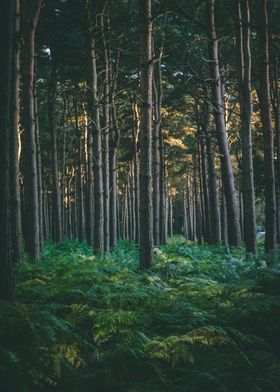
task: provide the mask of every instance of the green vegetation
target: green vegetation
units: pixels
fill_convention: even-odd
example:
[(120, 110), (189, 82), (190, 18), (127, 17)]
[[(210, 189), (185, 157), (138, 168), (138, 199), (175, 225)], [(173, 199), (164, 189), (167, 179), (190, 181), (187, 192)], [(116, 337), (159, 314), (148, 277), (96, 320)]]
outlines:
[(261, 260), (258, 265), (242, 260), (243, 249), (230, 252), (224, 247), (199, 246), (177, 237), (161, 248), (155, 250), (156, 260), (152, 269), (144, 272), (138, 272), (138, 251), (132, 244), (120, 242), (113, 253), (102, 258), (95, 257), (87, 245), (69, 241), (55, 246), (50, 244), (46, 245), (39, 264), (24, 263), (16, 268), (17, 286), (17, 299), (15, 303), (1, 302), (0, 345), (0, 378), (2, 391), (31, 391), (35, 390), (82, 391), (278, 391), (280, 387), (280, 272), (275, 268), (269, 270)]

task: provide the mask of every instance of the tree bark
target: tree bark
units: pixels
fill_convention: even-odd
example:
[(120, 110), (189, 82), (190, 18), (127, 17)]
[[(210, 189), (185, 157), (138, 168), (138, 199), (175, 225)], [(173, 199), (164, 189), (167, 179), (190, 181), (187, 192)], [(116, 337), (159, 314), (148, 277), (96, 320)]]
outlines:
[(259, 71), (259, 87), (258, 92), (262, 125), (264, 144), (264, 161), (265, 183), (265, 251), (268, 253), (276, 251), (276, 211), (275, 188), (274, 159), (273, 138), (270, 103), (270, 89), (269, 66), (268, 28), (267, 4), (267, 0), (257, 0), (256, 4), (257, 14), (258, 29)]
[(25, 132), (24, 167), (24, 179), (25, 199), (26, 237), (25, 241), (27, 254), (31, 260), (38, 260), (40, 251), (39, 224), (38, 181), (36, 153), (36, 149), (34, 107), (34, 69), (35, 47), (35, 33), (41, 6), (41, 0), (27, 0), (27, 17), (25, 22), (26, 30), (24, 44), (22, 74), (22, 93), (23, 115), (22, 121)]
[(216, 34), (215, 21), (215, 0), (208, 0), (208, 28), (209, 50), (209, 61), (210, 73), (212, 81), (212, 94), (216, 127), (216, 132), (220, 155), (222, 177), (225, 193), (228, 223), (228, 233), (229, 245), (238, 246), (241, 244), (241, 236), (238, 211), (238, 206), (231, 160), (230, 155), (227, 138), (224, 113), (223, 100), (221, 90), (221, 80), (219, 68), (218, 49), (218, 42)]
[(48, 100), (48, 113), (49, 131), (51, 136), (52, 150), (52, 208), (53, 230), (53, 238), (54, 242), (62, 242), (62, 234), (61, 211), (61, 199), (59, 179), (58, 149), (57, 142), (57, 134), (55, 125), (54, 121), (56, 101), (56, 64), (53, 62), (51, 66), (49, 85)]
[(251, 80), (251, 60), (250, 37), (250, 13), (248, 0), (237, 0), (237, 15), (238, 19), (237, 34), (237, 56), (238, 68), (239, 94), (241, 126), (242, 160), (242, 188), (243, 210), (244, 239), (247, 255), (256, 255), (257, 251), (256, 232), (256, 221), (255, 202), (254, 183), (251, 128), (252, 116)]
[(20, 29), (20, 1), (16, 0), (13, 19), (14, 25), (14, 35), (12, 44), (11, 85), (11, 136), (10, 145), (11, 149), (10, 154), (11, 161), (10, 166), (10, 181), (11, 188), (10, 192), (11, 198), (10, 202), (11, 204), (11, 249), (12, 253), (11, 257), (14, 263), (21, 263), (22, 241), (21, 216), (21, 203), (19, 181), (20, 137), (19, 128), (19, 87), (20, 79), (19, 81), (20, 67), (20, 43), (19, 39)]
[(140, 24), (140, 67), (141, 71), (140, 82), (141, 95), (140, 130), (140, 268), (149, 268), (153, 260), (153, 222), (152, 199), (152, 175), (151, 171), (152, 161), (152, 84), (153, 70), (152, 47), (152, 23), (151, 0), (139, 0)]
[(0, 234), (0, 299), (9, 300), (13, 299), (13, 283), (11, 263), (10, 234), (10, 190), (9, 167), (10, 149), (9, 149), (11, 134), (11, 122), (12, 118), (11, 107), (11, 99), (14, 89), (12, 83), (12, 70), (15, 66), (12, 54), (14, 35), (15, 5), (14, 0), (4, 2), (1, 8), (0, 19), (0, 32), (1, 54), (2, 57), (0, 65), (0, 83), (1, 87), (0, 92), (0, 166)]

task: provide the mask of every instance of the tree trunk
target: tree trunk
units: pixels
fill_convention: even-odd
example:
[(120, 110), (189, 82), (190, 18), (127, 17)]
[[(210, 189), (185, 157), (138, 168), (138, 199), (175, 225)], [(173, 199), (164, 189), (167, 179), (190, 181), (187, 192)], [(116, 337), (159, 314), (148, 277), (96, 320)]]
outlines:
[(56, 65), (53, 61), (51, 67), (49, 84), (48, 101), (48, 113), (49, 131), (51, 136), (52, 150), (52, 208), (53, 230), (53, 238), (54, 242), (61, 242), (62, 240), (61, 208), (61, 200), (59, 178), (58, 152), (57, 141), (57, 135), (56, 128), (54, 122), (55, 111), (56, 101)]
[(1, 102), (0, 109), (0, 190), (0, 247), (0, 299), (12, 299), (13, 295), (13, 284), (11, 263), (10, 234), (10, 197), (9, 165), (9, 158), (10, 153), (9, 144), (11, 137), (11, 128), (13, 115), (11, 112), (11, 101), (14, 89), (12, 77), (12, 71), (15, 67), (15, 58), (12, 53), (14, 36), (15, 6), (15, 1), (12, 0), (3, 2), (0, 15), (0, 32), (1, 54), (2, 57), (0, 65), (0, 86), (1, 84), (0, 95)]
[(222, 178), (225, 191), (226, 204), (228, 221), (228, 233), (229, 245), (238, 246), (241, 244), (241, 236), (239, 220), (237, 199), (231, 160), (227, 139), (224, 113), (223, 100), (221, 90), (221, 80), (219, 68), (218, 49), (218, 42), (216, 34), (215, 21), (215, 12), (214, 8), (215, 0), (208, 0), (208, 28), (209, 50), (209, 61), (210, 73), (212, 81), (212, 94), (216, 127), (216, 132), (220, 155)]
[(276, 183), (277, 187), (276, 194), (277, 200), (276, 198), (277, 214), (277, 240), (280, 244), (280, 108), (279, 85), (279, 78), (278, 74), (279, 62), (280, 61), (276, 60), (274, 72), (273, 101), (273, 108), (275, 120), (275, 125), (276, 135), (275, 133), (276, 141), (276, 158), (277, 156), (276, 165), (276, 179), (277, 179)]
[(217, 182), (215, 166), (214, 161), (214, 153), (212, 147), (211, 133), (209, 127), (209, 103), (206, 103), (204, 110), (203, 131), (205, 135), (206, 139), (206, 152), (207, 162), (208, 178), (209, 200), (210, 217), (211, 227), (211, 244), (219, 244), (221, 241), (221, 232), (220, 217), (218, 201), (217, 190)]
[(256, 7), (257, 11), (258, 33), (259, 63), (259, 87), (258, 92), (262, 125), (264, 144), (264, 160), (265, 182), (265, 250), (267, 253), (276, 251), (276, 211), (275, 188), (274, 162), (273, 139), (273, 135), (271, 123), (270, 96), (269, 62), (268, 33), (267, 0), (257, 0)]
[(152, 150), (153, 158), (153, 235), (154, 245), (160, 245), (160, 168), (160, 139), (161, 117), (161, 103), (162, 99), (160, 70), (161, 64), (160, 57), (158, 63), (158, 67), (154, 69), (153, 78), (153, 85), (154, 117), (153, 140)]
[(94, 204), (93, 191), (93, 158), (92, 154), (93, 146), (93, 140), (90, 126), (88, 120), (87, 114), (85, 114), (86, 118), (87, 145), (87, 181), (86, 188), (87, 186), (86, 195), (86, 233), (87, 241), (89, 245), (93, 246), (94, 232), (94, 213), (93, 208)]
[(20, 145), (19, 122), (19, 85), (20, 63), (20, 44), (19, 40), (20, 22), (20, 0), (15, 0), (15, 7), (13, 19), (14, 25), (14, 35), (12, 45), (11, 86), (11, 133), (10, 148), (11, 146), (10, 156), (11, 160), (10, 165), (10, 196), (11, 210), (10, 208), (11, 217), (10, 215), (11, 223), (11, 249), (12, 253), (11, 257), (14, 263), (21, 263), (22, 240), (21, 219), (21, 206), (19, 180), (19, 165), (20, 153), (19, 149)]
[(40, 233), (39, 222), (38, 183), (38, 179), (36, 153), (36, 148), (34, 108), (34, 69), (35, 47), (35, 31), (39, 16), (41, 5), (41, 0), (29, 1), (26, 2), (28, 8), (27, 13), (27, 20), (25, 21), (26, 31), (24, 43), (22, 75), (22, 93), (23, 115), (22, 121), (25, 132), (24, 167), (25, 208), (26, 230), (26, 238), (25, 240), (27, 253), (31, 260), (35, 260), (39, 259), (40, 245), (39, 231)]
[(105, 6), (100, 16), (101, 23), (100, 21), (102, 36), (103, 64), (104, 72), (104, 86), (103, 109), (103, 126), (104, 130), (103, 137), (103, 169), (104, 203), (104, 250), (105, 252), (109, 251), (110, 245), (110, 186), (109, 163), (110, 165), (109, 156), (109, 144), (110, 122), (109, 90), (110, 87), (109, 82), (109, 65), (106, 34), (105, 30), (104, 21)]
[(252, 119), (251, 77), (251, 60), (250, 37), (250, 13), (248, 0), (237, 1), (237, 7), (238, 24), (237, 33), (237, 54), (238, 68), (239, 90), (240, 113), (241, 119), (241, 132), (242, 154), (242, 183), (243, 211), (244, 239), (247, 255), (254, 255), (257, 253), (256, 232), (256, 224), (255, 201), (253, 168), (252, 145), (251, 125)]
[(140, 65), (141, 71), (140, 82), (141, 98), (140, 133), (140, 268), (149, 268), (153, 260), (153, 222), (152, 199), (152, 119), (152, 84), (153, 70), (152, 47), (152, 23), (151, 0), (139, 0), (140, 24)]
[(93, 137), (93, 157), (94, 179), (94, 249), (99, 253), (103, 253), (104, 249), (104, 218), (103, 195), (103, 185), (102, 162), (102, 143), (99, 108), (99, 101), (97, 87), (97, 75), (96, 62), (95, 41), (93, 37), (91, 40), (91, 86), (93, 111), (91, 120)]

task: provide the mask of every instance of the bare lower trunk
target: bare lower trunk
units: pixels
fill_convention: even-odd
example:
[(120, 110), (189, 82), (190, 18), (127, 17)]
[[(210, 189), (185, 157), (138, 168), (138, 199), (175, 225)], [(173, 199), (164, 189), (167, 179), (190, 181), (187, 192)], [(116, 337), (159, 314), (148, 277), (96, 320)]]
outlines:
[(246, 248), (246, 253), (255, 255), (257, 251), (256, 236), (256, 224), (255, 201), (254, 187), (253, 166), (251, 129), (252, 115), (251, 82), (251, 61), (250, 38), (250, 19), (249, 2), (246, 0), (242, 2), (238, 1), (237, 12), (238, 16), (237, 41), (237, 52), (239, 83), (239, 98), (240, 104), (241, 126), (242, 158), (242, 185), (243, 207), (244, 217), (243, 221), (244, 227), (244, 240)]
[(266, 6), (267, 2), (266, 0), (257, 0), (258, 34), (259, 56), (259, 88), (258, 92), (262, 125), (264, 144), (264, 160), (265, 182), (265, 250), (267, 253), (275, 251), (276, 247), (276, 211), (275, 188), (274, 160), (273, 135), (271, 122), (270, 97), (269, 61), (268, 34), (268, 19)]
[(210, 73), (212, 81), (212, 94), (216, 127), (216, 132), (220, 155), (221, 165), (222, 179), (225, 192), (226, 203), (228, 222), (228, 237), (230, 245), (239, 246), (241, 243), (241, 236), (239, 220), (237, 199), (234, 181), (232, 166), (228, 144), (227, 137), (224, 114), (223, 99), (221, 91), (221, 78), (219, 69), (218, 48), (218, 43), (215, 26), (215, 12), (214, 8), (215, 0), (208, 0), (209, 5), (208, 10), (208, 19), (209, 27), (208, 31), (209, 47), (209, 52), (210, 62), (209, 60)]
[(22, 242), (21, 221), (21, 206), (19, 182), (20, 137), (19, 130), (19, 84), (20, 62), (20, 43), (18, 39), (20, 26), (20, 1), (16, 0), (15, 5), (13, 21), (14, 21), (14, 31), (15, 35), (13, 41), (12, 52), (11, 83), (12, 81), (11, 90), (11, 121), (10, 125), (11, 129), (10, 152), (10, 193), (11, 197), (10, 201), (11, 205), (11, 249), (12, 253), (11, 257), (14, 263), (20, 263), (21, 261)]
[(25, 210), (26, 228), (26, 251), (31, 260), (36, 260), (39, 258), (40, 247), (39, 228), (39, 218), (38, 185), (38, 179), (36, 153), (34, 106), (34, 67), (35, 45), (35, 31), (39, 16), (41, 4), (40, 0), (27, 2), (28, 11), (27, 9), (28, 17), (26, 23), (27, 24), (24, 46), (23, 57), (22, 92), (23, 116), (22, 121), (25, 132), (24, 167)]

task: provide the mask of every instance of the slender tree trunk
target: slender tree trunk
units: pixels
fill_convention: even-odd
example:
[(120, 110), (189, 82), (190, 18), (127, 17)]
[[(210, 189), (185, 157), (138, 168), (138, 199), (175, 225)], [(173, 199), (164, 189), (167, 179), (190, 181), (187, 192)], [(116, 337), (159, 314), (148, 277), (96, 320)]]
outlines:
[(166, 220), (166, 193), (165, 172), (165, 166), (164, 145), (164, 140), (161, 127), (160, 128), (159, 140), (160, 142), (160, 195), (160, 243), (164, 245), (167, 241)]
[(227, 213), (226, 203), (224, 191), (221, 187), (221, 189), (221, 230), (221, 238), (224, 245), (228, 245), (228, 229), (227, 231), (228, 226)]
[(102, 143), (99, 108), (99, 101), (97, 87), (97, 75), (96, 62), (95, 41), (92, 37), (91, 42), (91, 89), (93, 97), (93, 116), (92, 120), (93, 128), (93, 153), (94, 157), (93, 161), (94, 175), (94, 248), (98, 253), (103, 253), (104, 249), (104, 218), (103, 195), (103, 185), (102, 162)]
[(10, 183), (11, 187), (10, 191), (11, 199), (10, 198), (11, 208), (10, 210), (11, 214), (10, 218), (11, 220), (11, 249), (12, 253), (11, 257), (14, 263), (20, 263), (21, 261), (22, 240), (21, 219), (21, 206), (19, 180), (19, 165), (20, 153), (19, 148), (20, 144), (19, 123), (19, 84), (20, 62), (20, 44), (19, 40), (20, 22), (20, 0), (15, 0), (15, 7), (13, 19), (14, 25), (14, 35), (12, 44), (13, 46), (12, 56), (11, 81), (11, 125), (11, 139), (10, 144), (11, 148), (10, 155), (11, 159), (10, 168)]
[(152, 161), (152, 84), (153, 70), (152, 47), (152, 23), (151, 0), (139, 0), (140, 22), (140, 60), (141, 74), (140, 78), (141, 100), (140, 133), (140, 268), (149, 268), (153, 260), (153, 222), (152, 199), (152, 175), (151, 171)]
[(246, 255), (257, 254), (256, 231), (256, 222), (255, 203), (254, 184), (252, 146), (251, 124), (252, 120), (251, 76), (251, 60), (250, 37), (250, 18), (249, 1), (245, 0), (241, 1), (237, 0), (237, 14), (238, 18), (237, 39), (237, 52), (239, 88), (239, 94), (241, 125), (242, 160), (242, 185), (243, 207), (244, 240), (246, 248)]
[(61, 208), (61, 199), (59, 179), (58, 149), (57, 142), (57, 136), (56, 127), (54, 122), (56, 101), (56, 64), (53, 62), (51, 66), (50, 79), (49, 83), (48, 106), (48, 113), (49, 131), (51, 136), (52, 148), (52, 202), (53, 236), (53, 240), (56, 242), (61, 242), (62, 240)]
[(258, 92), (262, 125), (264, 144), (264, 160), (265, 182), (265, 250), (267, 253), (276, 251), (276, 211), (275, 188), (274, 160), (273, 135), (271, 122), (270, 95), (269, 62), (268, 33), (267, 0), (257, 0), (256, 4), (258, 27), (259, 67), (259, 87)]
[(85, 114), (86, 118), (87, 145), (87, 175), (86, 206), (86, 233), (87, 241), (89, 245), (93, 246), (94, 234), (94, 213), (93, 208), (94, 204), (93, 191), (93, 158), (92, 154), (93, 148), (93, 140), (90, 126), (87, 118), (87, 114)]
[(39, 214), (39, 231), (40, 251), (42, 251), (43, 247), (44, 238), (43, 229), (43, 202), (42, 169), (41, 149), (40, 142), (40, 135), (39, 122), (37, 104), (37, 97), (35, 96), (34, 106), (35, 110), (35, 129), (36, 127), (35, 134), (36, 150), (37, 154), (36, 159), (37, 163), (38, 179), (38, 192)]
[(103, 123), (104, 128), (103, 139), (103, 167), (104, 207), (104, 250), (105, 252), (109, 251), (110, 245), (110, 181), (109, 166), (110, 162), (109, 157), (109, 143), (110, 121), (109, 93), (109, 66), (108, 53), (106, 39), (106, 35), (104, 23), (104, 14), (106, 10), (105, 6), (100, 17), (101, 22), (102, 42), (103, 57), (104, 79), (104, 87), (103, 110), (103, 116), (104, 120)]
[(277, 187), (276, 194), (277, 200), (276, 198), (277, 212), (277, 240), (280, 244), (280, 108), (279, 85), (279, 78), (278, 74), (279, 62), (277, 58), (275, 65), (274, 74), (274, 84), (273, 89), (274, 91), (273, 108), (275, 120), (275, 128), (276, 132), (275, 136), (276, 140), (275, 146), (276, 144), (276, 179), (277, 179), (276, 183)]
[(204, 122), (203, 129), (206, 139), (206, 152), (207, 160), (208, 178), (209, 200), (210, 217), (211, 227), (211, 244), (219, 244), (221, 241), (221, 234), (220, 217), (218, 201), (217, 190), (217, 181), (214, 160), (214, 153), (212, 148), (211, 133), (209, 127), (209, 103), (205, 103), (203, 123)]
[[(161, 86), (158, 84), (162, 82), (159, 75), (158, 75), (161, 71), (155, 67), (153, 77), (154, 117), (153, 140), (152, 150), (153, 156), (153, 233), (154, 245), (160, 245), (160, 139), (161, 117), (161, 102), (162, 98), (161, 93)], [(160, 68), (160, 58), (158, 64), (158, 68)]]
[(0, 149), (0, 234), (0, 299), (9, 300), (13, 299), (13, 283), (11, 263), (10, 222), (10, 196), (9, 161), (10, 157), (9, 144), (11, 136), (12, 115), (11, 110), (11, 101), (14, 90), (12, 76), (12, 71), (15, 67), (15, 58), (12, 53), (14, 36), (15, 6), (15, 1), (11, 0), (3, 3), (1, 8), (0, 19), (0, 37), (1, 49), (0, 78), (0, 84), (1, 86), (0, 93)]
[(135, 198), (135, 202), (134, 206), (135, 212), (135, 241), (138, 245), (140, 241), (140, 230), (139, 223), (140, 225), (139, 210), (139, 168), (138, 149), (139, 127), (139, 117), (138, 108), (136, 100), (136, 97), (134, 97), (132, 105), (133, 107), (133, 120), (134, 118), (133, 127), (133, 160), (134, 176)]
[(24, 155), (25, 165), (24, 178), (25, 182), (24, 186), (25, 190), (25, 200), (26, 236), (25, 242), (27, 253), (31, 260), (36, 260), (39, 258), (40, 246), (39, 210), (38, 193), (38, 179), (36, 153), (36, 148), (34, 108), (34, 73), (35, 39), (35, 31), (39, 16), (41, 5), (41, 0), (29, 1), (26, 2), (27, 8), (27, 15), (25, 23), (26, 27), (23, 56), (22, 77), (22, 93), (23, 115), (22, 121), (25, 132), (25, 148)]
[(216, 132), (220, 155), (222, 177), (225, 193), (228, 222), (228, 229), (229, 245), (238, 246), (241, 244), (241, 236), (238, 212), (238, 206), (231, 160), (227, 139), (224, 113), (223, 100), (221, 92), (221, 80), (219, 68), (218, 49), (218, 42), (216, 34), (215, 21), (215, 10), (214, 8), (215, 0), (208, 0), (208, 18), (209, 60), (210, 73), (212, 80), (212, 91), (215, 121), (216, 125)]

